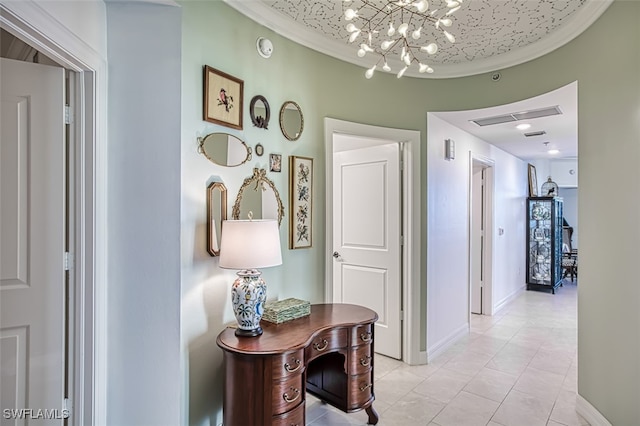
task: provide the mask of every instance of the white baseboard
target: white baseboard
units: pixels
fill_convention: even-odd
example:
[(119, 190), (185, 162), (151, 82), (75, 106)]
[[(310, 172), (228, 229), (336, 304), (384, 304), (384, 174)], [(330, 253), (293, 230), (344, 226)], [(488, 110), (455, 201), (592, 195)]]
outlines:
[(452, 346), (459, 340), (463, 337), (467, 336), (470, 332), (470, 325), (467, 323), (457, 329), (448, 336), (438, 342), (427, 349), (426, 355), (427, 357), (427, 363), (432, 362), (436, 357), (440, 355)]
[(519, 288), (511, 294), (494, 305), (492, 315), (496, 315), (499, 311), (506, 307), (509, 303), (519, 296), (520, 294), (526, 290), (526, 286), (524, 284), (523, 286)]
[(581, 395), (577, 394), (576, 397), (576, 412), (580, 415), (592, 426), (612, 426), (612, 424), (594, 407), (585, 399)]

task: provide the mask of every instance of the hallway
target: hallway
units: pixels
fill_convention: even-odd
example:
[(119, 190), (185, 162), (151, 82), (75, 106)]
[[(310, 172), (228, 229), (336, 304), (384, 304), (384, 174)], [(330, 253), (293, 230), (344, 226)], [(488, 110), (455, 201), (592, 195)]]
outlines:
[[(564, 286), (557, 289), (556, 294), (526, 291), (494, 316), (471, 315), (471, 334), (428, 365), (412, 366), (378, 355), (375, 359), (375, 408), (380, 415), (380, 426), (422, 425), (443, 426), (487, 425), (492, 426), (529, 426), (588, 425), (586, 421), (575, 412), (577, 381), (577, 285), (565, 279)], [(307, 425), (328, 426), (367, 424), (364, 411), (347, 415), (307, 395)]]

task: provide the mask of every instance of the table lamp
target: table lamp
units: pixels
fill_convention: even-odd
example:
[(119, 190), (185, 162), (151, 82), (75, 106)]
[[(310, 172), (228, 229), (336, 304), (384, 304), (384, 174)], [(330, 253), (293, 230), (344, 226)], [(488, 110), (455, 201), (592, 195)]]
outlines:
[(247, 336), (254, 337), (262, 334), (260, 323), (263, 314), (266, 297), (266, 284), (257, 268), (276, 266), (282, 264), (281, 250), (278, 224), (276, 220), (225, 220), (222, 224), (219, 267), (227, 269), (236, 269), (238, 277), (233, 283), (231, 292), (232, 306), (238, 325), (235, 332), (236, 336)]

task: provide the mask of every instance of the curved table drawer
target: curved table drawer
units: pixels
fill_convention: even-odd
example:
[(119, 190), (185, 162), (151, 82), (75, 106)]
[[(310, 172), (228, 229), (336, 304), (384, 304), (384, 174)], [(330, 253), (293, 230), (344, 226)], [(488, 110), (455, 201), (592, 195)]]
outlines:
[(298, 375), (282, 381), (273, 383), (272, 400), (273, 414), (281, 414), (291, 410), (298, 406), (304, 399), (305, 390), (301, 375)]
[(305, 366), (304, 355), (304, 349), (279, 355), (274, 355), (272, 358), (272, 379), (279, 379), (301, 374), (304, 370)]
[(310, 344), (305, 351), (305, 356), (308, 362), (315, 358), (326, 353), (328, 353), (337, 349), (345, 349), (348, 345), (348, 331), (345, 327), (331, 330), (324, 331), (315, 336)]

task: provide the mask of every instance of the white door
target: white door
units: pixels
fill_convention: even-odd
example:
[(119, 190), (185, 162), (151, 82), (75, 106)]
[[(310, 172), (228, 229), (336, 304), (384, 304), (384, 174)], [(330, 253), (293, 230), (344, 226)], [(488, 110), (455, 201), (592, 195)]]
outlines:
[(375, 351), (400, 360), (402, 339), (401, 326), (401, 189), (399, 143), (383, 145), (334, 153), (333, 176), (333, 256), (333, 292), (334, 302), (359, 304), (374, 310), (379, 316), (375, 329)]
[(471, 313), (478, 314), (482, 314), (483, 278), (483, 217), (484, 211), (483, 204), (483, 181), (484, 167), (474, 165), (472, 177), (471, 210), (471, 285)]
[[(0, 367), (1, 374), (0, 405), (3, 409), (1, 425), (36, 424), (41, 425), (61, 424), (64, 384), (64, 323), (65, 275), (63, 260), (65, 241), (65, 224), (64, 69), (29, 63), (1, 59), (0, 66), (1, 107), (0, 156)], [(19, 410), (7, 416), (5, 409)], [(39, 419), (30, 421), (30, 415)]]

